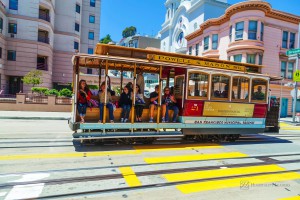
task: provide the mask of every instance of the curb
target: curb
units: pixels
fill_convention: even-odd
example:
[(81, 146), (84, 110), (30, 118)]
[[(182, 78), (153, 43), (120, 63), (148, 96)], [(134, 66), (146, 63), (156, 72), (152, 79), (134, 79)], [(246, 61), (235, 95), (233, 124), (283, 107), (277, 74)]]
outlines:
[(63, 117), (19, 117), (13, 116), (9, 117), (8, 115), (8, 117), (0, 116), (0, 119), (17, 119), (32, 120), (67, 120), (71, 119), (68, 117), (69, 118)]

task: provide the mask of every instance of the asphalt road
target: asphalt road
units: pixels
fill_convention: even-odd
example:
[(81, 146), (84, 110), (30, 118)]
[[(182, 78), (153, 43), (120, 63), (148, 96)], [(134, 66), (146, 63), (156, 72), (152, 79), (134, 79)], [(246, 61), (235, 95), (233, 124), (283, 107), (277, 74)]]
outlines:
[(108, 143), (104, 145), (90, 144), (83, 145), (72, 140), (72, 133), (69, 129), (66, 121), (26, 120), (0, 120), (1, 125), (0, 132), (0, 199), (85, 199), (204, 199), (250, 199), (300, 199), (300, 127), (296, 127), (286, 124), (282, 124), (282, 129), (279, 134), (244, 135), (238, 142), (211, 143), (202, 143), (190, 142), (179, 139), (161, 139), (150, 145), (125, 145), (113, 143)]

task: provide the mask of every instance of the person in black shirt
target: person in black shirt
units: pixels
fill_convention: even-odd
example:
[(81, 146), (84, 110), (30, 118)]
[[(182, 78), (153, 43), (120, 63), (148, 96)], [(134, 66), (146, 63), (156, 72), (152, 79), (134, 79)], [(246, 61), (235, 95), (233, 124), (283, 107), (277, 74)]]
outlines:
[(155, 91), (151, 93), (150, 94), (150, 107), (149, 105), (150, 111), (150, 121), (148, 122), (152, 123), (153, 122), (153, 118), (155, 106), (156, 108), (158, 104), (159, 92), (159, 87), (157, 84), (155, 87)]
[(127, 123), (125, 122), (127, 122), (129, 117), (130, 111), (132, 105), (131, 94), (129, 91), (129, 87), (127, 86), (125, 86), (122, 94), (121, 95), (119, 103), (121, 108), (122, 108), (121, 118), (121, 122)]
[(173, 110), (174, 111), (173, 115), (172, 122), (176, 122), (177, 120), (177, 116), (179, 112), (179, 109), (175, 102), (177, 102), (174, 96), (170, 93), (170, 89), (169, 87), (165, 87), (164, 92), (164, 94), (162, 98), (162, 122), (168, 122), (169, 120), (168, 112), (169, 110)]

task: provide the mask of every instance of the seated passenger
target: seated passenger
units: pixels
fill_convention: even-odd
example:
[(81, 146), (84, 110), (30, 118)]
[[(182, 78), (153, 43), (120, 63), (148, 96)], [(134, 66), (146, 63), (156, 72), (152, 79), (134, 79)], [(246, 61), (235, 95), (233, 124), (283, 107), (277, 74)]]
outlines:
[(253, 100), (264, 100), (265, 99), (265, 95), (262, 91), (262, 87), (260, 86), (258, 86), (256, 93), (255, 91), (252, 97)]
[(77, 100), (78, 104), (77, 107), (79, 115), (81, 120), (80, 122), (83, 123), (85, 122), (84, 118), (85, 118), (88, 101), (91, 99), (92, 94), (88, 87), (85, 80), (80, 80), (79, 85), (79, 90), (77, 94)]
[(214, 92), (214, 97), (220, 97), (220, 91), (216, 90)]
[(177, 116), (179, 112), (179, 108), (177, 107), (176, 102), (177, 102), (174, 96), (170, 94), (170, 90), (169, 87), (166, 87), (164, 90), (164, 94), (162, 98), (162, 122), (168, 122), (169, 120), (168, 112), (169, 110), (173, 110), (174, 111), (172, 119), (172, 122), (177, 122)]
[(128, 121), (129, 117), (130, 111), (132, 104), (131, 96), (130, 95), (128, 86), (125, 86), (122, 93), (120, 97), (119, 104), (119, 105), (122, 109), (121, 118), (121, 123), (126, 123)]
[(125, 85), (128, 87), (130, 95), (131, 95), (131, 94), (133, 91), (133, 86), (132, 82), (129, 82)]
[(99, 93), (99, 102), (100, 116), (99, 123), (102, 123), (103, 118), (103, 114), (105, 102), (105, 94), (107, 94), (106, 108), (108, 108), (109, 112), (109, 118), (111, 123), (114, 123), (113, 107), (112, 100), (110, 92), (107, 92), (106, 86), (105, 82), (102, 82), (101, 87), (100, 85), (101, 91)]
[[(225, 85), (224, 90), (221, 95), (222, 98), (228, 98), (228, 94), (229, 90), (228, 85)], [(234, 93), (232, 90), (232, 99), (234, 99)]]
[(150, 94), (150, 107), (149, 105), (150, 111), (150, 121), (148, 122), (152, 123), (153, 122), (153, 118), (155, 106), (156, 108), (158, 104), (159, 92), (159, 87), (157, 84), (155, 87), (155, 91), (151, 93)]
[(135, 103), (135, 108), (136, 118), (136, 122), (142, 122), (142, 114), (145, 103), (144, 99), (143, 98), (143, 93), (141, 93), (140, 86), (138, 85), (136, 85)]

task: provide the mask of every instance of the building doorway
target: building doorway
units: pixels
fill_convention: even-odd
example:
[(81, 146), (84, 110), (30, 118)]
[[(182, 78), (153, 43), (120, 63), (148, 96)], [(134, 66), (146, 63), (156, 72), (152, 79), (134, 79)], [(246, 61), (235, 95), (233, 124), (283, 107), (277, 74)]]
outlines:
[(15, 94), (23, 91), (23, 83), (21, 79), (22, 79), (22, 77), (10, 76), (9, 79), (9, 94)]

